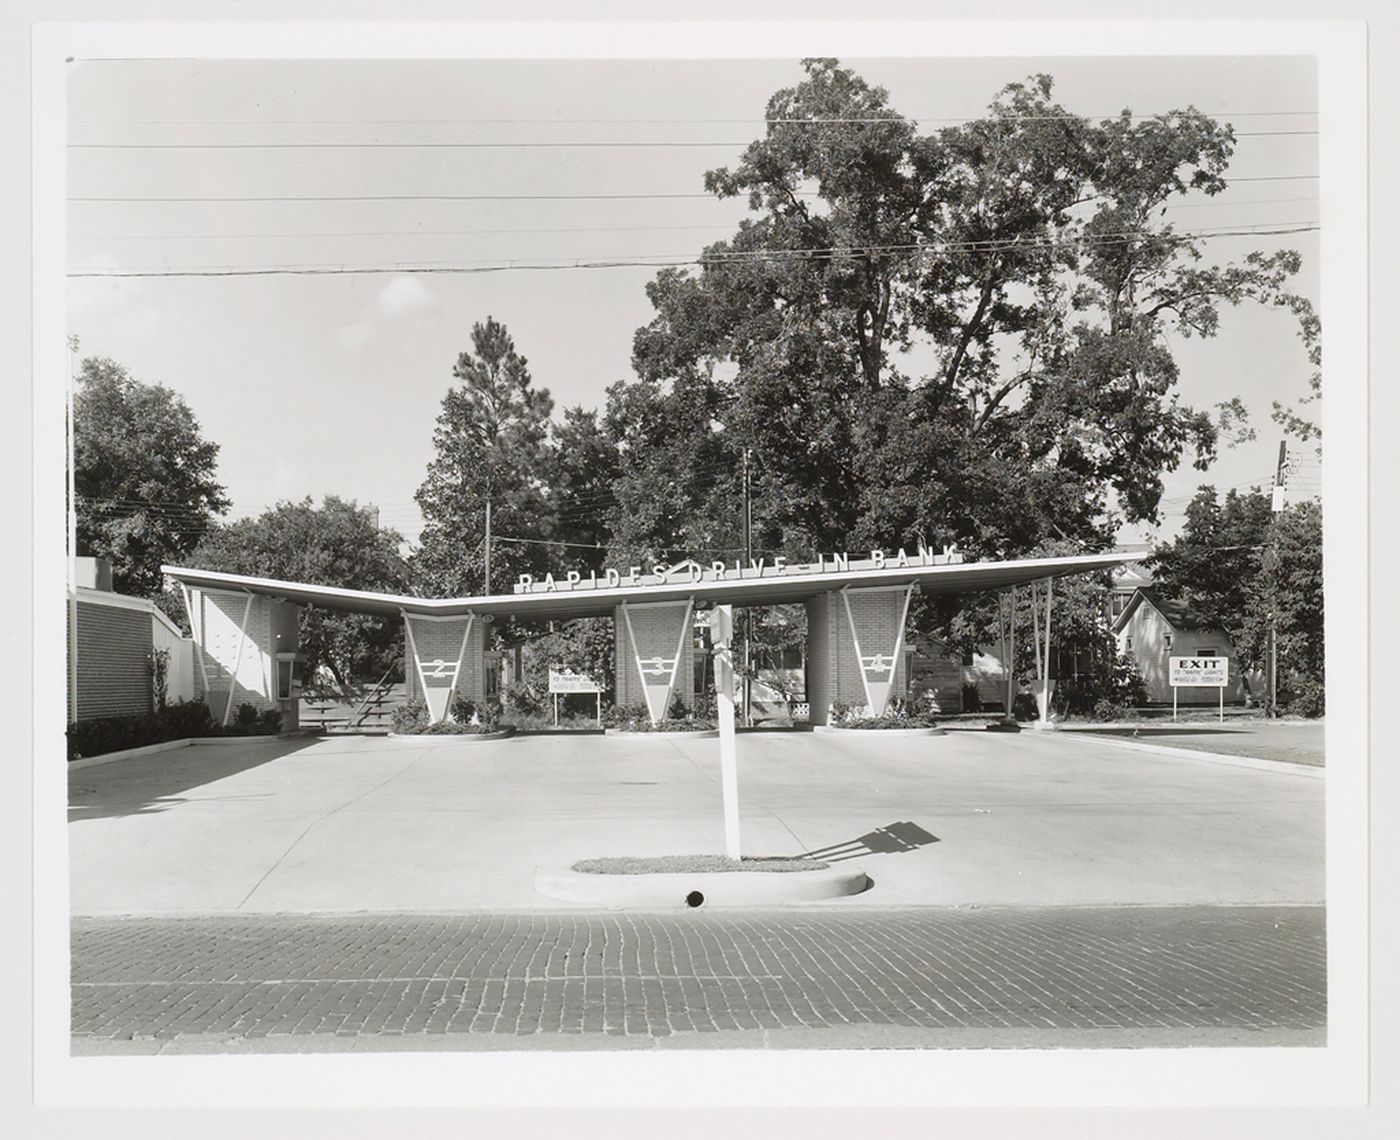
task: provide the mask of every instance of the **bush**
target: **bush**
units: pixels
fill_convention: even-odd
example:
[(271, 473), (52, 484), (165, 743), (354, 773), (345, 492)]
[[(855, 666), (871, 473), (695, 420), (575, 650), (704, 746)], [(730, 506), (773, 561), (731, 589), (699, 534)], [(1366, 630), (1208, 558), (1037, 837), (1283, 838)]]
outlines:
[(421, 696), (415, 696), (406, 701), (394, 710), (391, 720), (393, 731), (400, 734), (412, 734), (424, 732), (429, 724), (427, 704)]
[[(431, 724), (426, 701), (420, 696), (415, 696), (395, 709), (392, 719), (393, 732), (403, 735), (465, 735), (496, 731), (498, 706), (491, 704), (478, 707), (474, 703), (459, 697), (453, 703), (448, 717)], [(456, 715), (459, 710), (468, 710), (466, 720), (457, 720)], [(470, 716), (478, 714), (479, 724), (470, 723)]]
[(544, 708), (544, 704), (532, 686), (522, 681), (513, 684), (506, 690), (503, 700), (504, 710), (508, 712), (519, 712), (529, 714), (534, 714), (542, 712)]
[(643, 705), (629, 706), (612, 706), (605, 711), (604, 722), (607, 727), (622, 731), (644, 732), (663, 731), (701, 731), (712, 730), (716, 727), (714, 721), (699, 718), (686, 709), (683, 716), (668, 716), (653, 725), (648, 709)]
[(1054, 710), (1062, 714), (1088, 716), (1099, 720), (1120, 718), (1148, 702), (1147, 687), (1135, 662), (1127, 657), (1117, 656), (1101, 662), (1095, 662), (1088, 672), (1058, 680), (1052, 700)]
[[(251, 734), (246, 728), (221, 730), (204, 701), (179, 701), (168, 704), (157, 712), (142, 715), (99, 718), (70, 724), (67, 729), (68, 758), (72, 760), (170, 741), (228, 734), (233, 735)], [(276, 722), (260, 730), (256, 724), (252, 731), (280, 732), (281, 714), (271, 710)], [(267, 714), (261, 714), (262, 724), (268, 724)]]
[(1131, 720), (1137, 719), (1137, 712), (1135, 706), (1123, 704), (1110, 698), (1101, 698), (1094, 705), (1091, 714), (1094, 720), (1100, 721)]
[(896, 698), (889, 702), (885, 712), (878, 716), (871, 715), (867, 706), (849, 706), (841, 702), (832, 702), (829, 725), (842, 728), (879, 730), (884, 729), (911, 729), (937, 726), (937, 719), (932, 709), (936, 706), (930, 702), (910, 702)]
[(1293, 680), (1286, 695), (1286, 710), (1291, 714), (1314, 719), (1325, 714), (1325, 685), (1323, 681), (1313, 678)]

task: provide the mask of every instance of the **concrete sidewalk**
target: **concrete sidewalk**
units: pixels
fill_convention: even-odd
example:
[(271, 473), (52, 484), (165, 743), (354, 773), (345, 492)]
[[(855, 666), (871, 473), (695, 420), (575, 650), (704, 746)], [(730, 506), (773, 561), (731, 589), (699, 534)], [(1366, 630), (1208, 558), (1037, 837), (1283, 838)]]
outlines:
[[(567, 865), (582, 857), (718, 851), (723, 844), (717, 740), (552, 736), (479, 743), (423, 744), (368, 737), (336, 737), (217, 750), (194, 747), (70, 773), (71, 906), (76, 914), (304, 913), (571, 909), (533, 893), (537, 865)], [(739, 739), (743, 848), (756, 856), (828, 850), (868, 871), (873, 890), (823, 906), (1054, 905), (1318, 903), (1323, 899), (1323, 780), (1184, 759), (1170, 762), (1057, 734), (957, 733), (896, 741), (872, 735), (748, 734)]]

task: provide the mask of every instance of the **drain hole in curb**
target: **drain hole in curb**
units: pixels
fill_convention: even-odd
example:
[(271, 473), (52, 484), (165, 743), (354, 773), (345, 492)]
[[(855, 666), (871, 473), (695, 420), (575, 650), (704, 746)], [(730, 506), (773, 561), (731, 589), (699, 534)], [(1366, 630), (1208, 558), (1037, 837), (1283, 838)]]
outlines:
[(692, 908), (697, 908), (703, 905), (705, 899), (702, 892), (697, 890), (688, 893), (685, 900), (687, 905)]

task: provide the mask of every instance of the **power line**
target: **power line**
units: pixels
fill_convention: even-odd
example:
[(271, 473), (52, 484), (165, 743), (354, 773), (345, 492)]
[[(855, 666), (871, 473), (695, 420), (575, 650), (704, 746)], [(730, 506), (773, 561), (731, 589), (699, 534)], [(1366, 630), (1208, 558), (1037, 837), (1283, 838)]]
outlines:
[[(434, 201), (467, 202), (482, 201), (605, 201), (668, 200), (716, 200), (713, 194), (700, 192), (620, 192), (595, 194), (471, 194), (317, 195), (189, 196), (73, 196), (67, 199), (70, 203), (213, 204), (242, 204), (304, 202), (367, 202)], [(1264, 182), (1318, 180), (1320, 175), (1253, 176), (1222, 179), (1226, 184)], [(800, 197), (817, 197), (821, 193), (812, 189), (791, 192)]]
[[(634, 149), (745, 148), (755, 140), (605, 140), (473, 142), (454, 141), (402, 142), (357, 141), (345, 142), (312, 142), (118, 143), (104, 142), (67, 143), (69, 150), (155, 150), (207, 151), (286, 150), (428, 149), (524, 149), (531, 150), (554, 149)], [(1319, 132), (1313, 129), (1248, 132), (1237, 132), (1235, 137), (1317, 136)]]
[(360, 237), (421, 236), (474, 236), (595, 233), (732, 230), (733, 226), (718, 223), (699, 225), (610, 226), (525, 228), (492, 228), (445, 230), (347, 231), (337, 232), (264, 232), (258, 233), (164, 234), (69, 235), (78, 240), (193, 240), (214, 239)]
[[(734, 226), (723, 223), (704, 224), (670, 224), (643, 226), (617, 226), (490, 228), (435, 230), (351, 231), (294, 231), (193, 234), (69, 234), (72, 240), (108, 241), (113, 240), (244, 240), (253, 239), (320, 238), (477, 236), (690, 231), (732, 231)], [(1260, 199), (1231, 202), (1190, 203), (1169, 205), (1165, 210), (1234, 208), (1263, 205), (1298, 204), (1319, 201), (1315, 197)]]
[(505, 261), (468, 264), (428, 263), (369, 266), (340, 265), (196, 268), (153, 270), (93, 270), (68, 272), (69, 279), (291, 276), (335, 276), (393, 274), (477, 274), (516, 271), (542, 271), (615, 268), (660, 268), (696, 265), (788, 260), (828, 261), (859, 260), (873, 255), (899, 253), (915, 256), (953, 256), (975, 253), (1046, 250), (1056, 248), (1109, 248), (1131, 244), (1144, 238), (1201, 241), (1230, 237), (1284, 236), (1318, 231), (1317, 222), (1271, 228), (1260, 226), (1163, 234), (1132, 234), (1046, 240), (1010, 239), (955, 243), (801, 249), (730, 251), (700, 255), (651, 255), (544, 261)]
[[(744, 125), (757, 124), (808, 125), (940, 122), (1025, 121), (1056, 121), (1090, 119), (1118, 119), (1122, 113), (1082, 114), (1066, 113), (1033, 115), (1008, 113), (991, 116), (949, 116), (893, 115), (857, 117), (780, 117), (752, 116), (733, 118), (467, 118), (409, 119), (385, 118), (295, 119), (73, 119), (70, 125), (312, 125), (593, 125)], [(1200, 112), (1208, 117), (1217, 119), (1271, 117), (1317, 117), (1318, 110), (1272, 110), (1268, 111), (1222, 111)], [(1161, 112), (1130, 113), (1129, 117), (1136, 120), (1150, 120), (1165, 114)]]

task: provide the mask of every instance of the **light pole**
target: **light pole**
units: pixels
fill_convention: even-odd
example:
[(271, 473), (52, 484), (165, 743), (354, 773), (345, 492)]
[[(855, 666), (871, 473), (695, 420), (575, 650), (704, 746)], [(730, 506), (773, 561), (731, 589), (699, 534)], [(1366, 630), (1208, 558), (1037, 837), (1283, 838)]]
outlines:
[[(746, 447), (743, 452), (743, 539), (745, 566), (752, 565), (752, 521), (750, 483), (750, 449)], [(750, 725), (751, 624), (752, 620), (750, 608), (744, 607), (744, 626), (743, 672), (741, 682), (742, 704), (742, 720), (746, 727)]]

